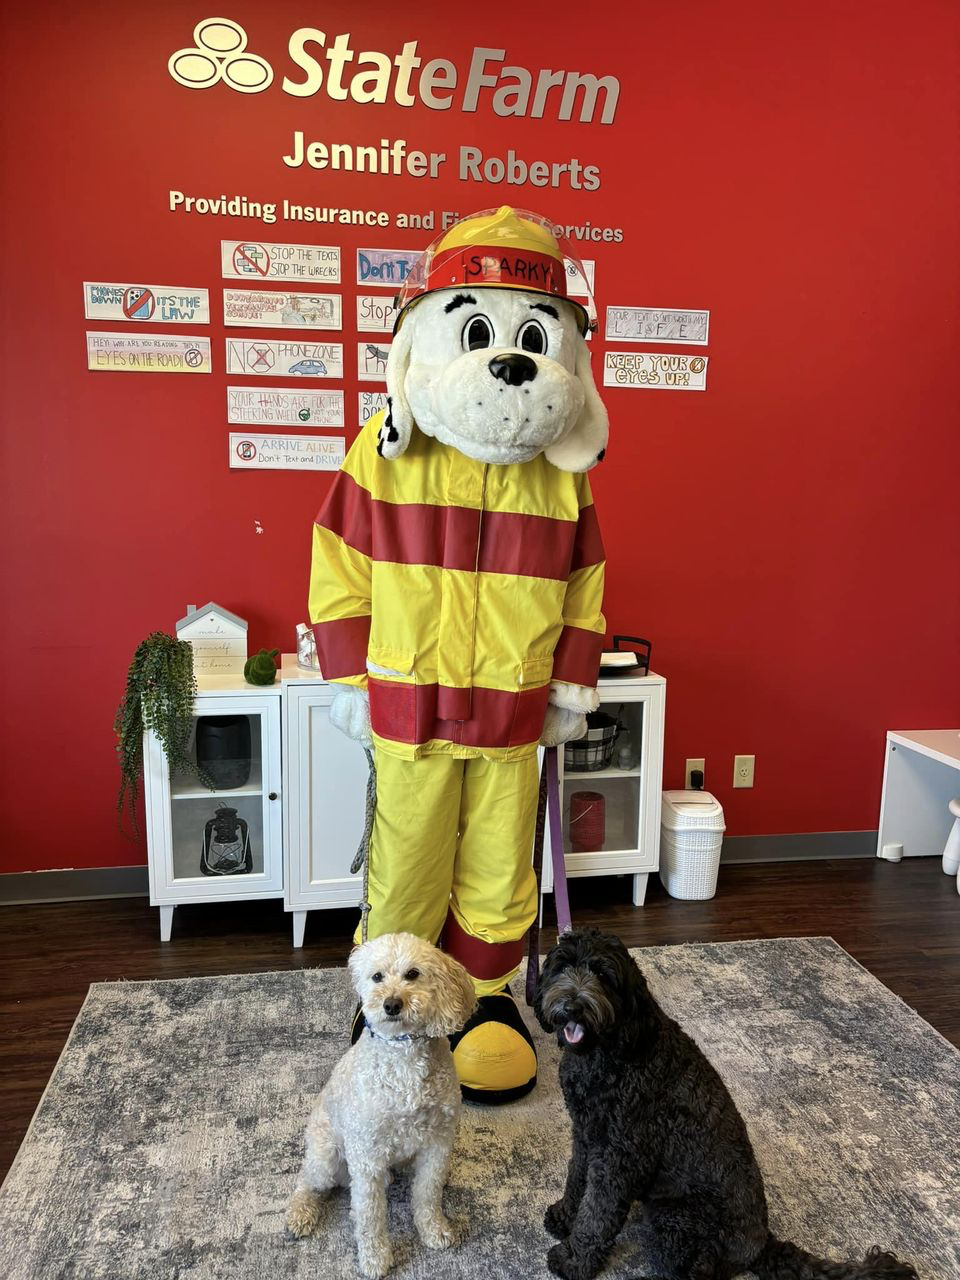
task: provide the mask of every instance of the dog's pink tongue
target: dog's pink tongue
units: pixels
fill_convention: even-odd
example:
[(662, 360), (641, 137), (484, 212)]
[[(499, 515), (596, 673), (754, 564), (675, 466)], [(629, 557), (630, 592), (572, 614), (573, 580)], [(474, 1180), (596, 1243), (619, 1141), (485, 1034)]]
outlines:
[(584, 1029), (580, 1024), (573, 1022), (569, 1022), (564, 1028), (564, 1035), (567, 1042), (571, 1044), (575, 1044), (580, 1042), (584, 1035)]

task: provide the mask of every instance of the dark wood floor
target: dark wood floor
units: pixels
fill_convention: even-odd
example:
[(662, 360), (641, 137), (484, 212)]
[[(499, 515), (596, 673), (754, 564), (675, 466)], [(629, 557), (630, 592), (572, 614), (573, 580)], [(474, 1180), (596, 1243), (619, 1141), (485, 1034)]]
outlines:
[[(0, 1177), (11, 1162), (91, 982), (196, 976), (343, 964), (356, 912), (315, 912), (309, 916), (305, 949), (293, 951), (289, 923), (278, 902), (180, 908), (176, 913), (172, 943), (158, 941), (158, 914), (143, 898), (4, 908), (0, 913)], [(674, 902), (653, 880), (645, 908), (632, 909), (629, 878), (573, 881), (571, 897), (575, 922), (608, 927), (632, 945), (829, 934), (960, 1048), (960, 896), (935, 859), (913, 859), (897, 865), (872, 860), (724, 866), (716, 899), (701, 903)]]

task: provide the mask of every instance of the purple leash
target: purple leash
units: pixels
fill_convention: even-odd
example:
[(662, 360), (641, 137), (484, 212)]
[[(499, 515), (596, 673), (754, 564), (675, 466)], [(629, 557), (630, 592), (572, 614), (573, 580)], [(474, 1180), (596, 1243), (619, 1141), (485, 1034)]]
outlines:
[(557, 747), (549, 747), (545, 750), (540, 779), (533, 859), (538, 892), (538, 910), (528, 935), (528, 960), (525, 995), (528, 1005), (532, 1005), (539, 976), (539, 941), (540, 933), (539, 914), (545, 825), (549, 819), (550, 839), (554, 878), (554, 895), (558, 935), (570, 931), (572, 927), (563, 846), (559, 784)]

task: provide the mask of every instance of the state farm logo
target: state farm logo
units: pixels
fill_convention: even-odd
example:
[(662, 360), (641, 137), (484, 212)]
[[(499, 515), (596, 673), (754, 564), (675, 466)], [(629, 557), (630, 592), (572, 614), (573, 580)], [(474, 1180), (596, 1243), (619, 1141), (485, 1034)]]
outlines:
[(209, 18), (198, 22), (193, 31), (194, 47), (181, 49), (172, 54), (168, 61), (169, 74), (180, 84), (191, 89), (206, 89), (221, 81), (240, 93), (259, 93), (268, 88), (273, 80), (273, 68), (264, 58), (246, 51), (247, 36), (243, 28), (231, 20), (223, 18)]

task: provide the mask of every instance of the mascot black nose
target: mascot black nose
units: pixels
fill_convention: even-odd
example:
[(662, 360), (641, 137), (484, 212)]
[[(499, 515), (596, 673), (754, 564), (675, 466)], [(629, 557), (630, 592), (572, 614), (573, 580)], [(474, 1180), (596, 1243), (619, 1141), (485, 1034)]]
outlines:
[(537, 366), (534, 360), (526, 355), (517, 353), (496, 356), (489, 361), (489, 369), (494, 377), (503, 381), (512, 386), (518, 386), (535, 378), (537, 373)]

